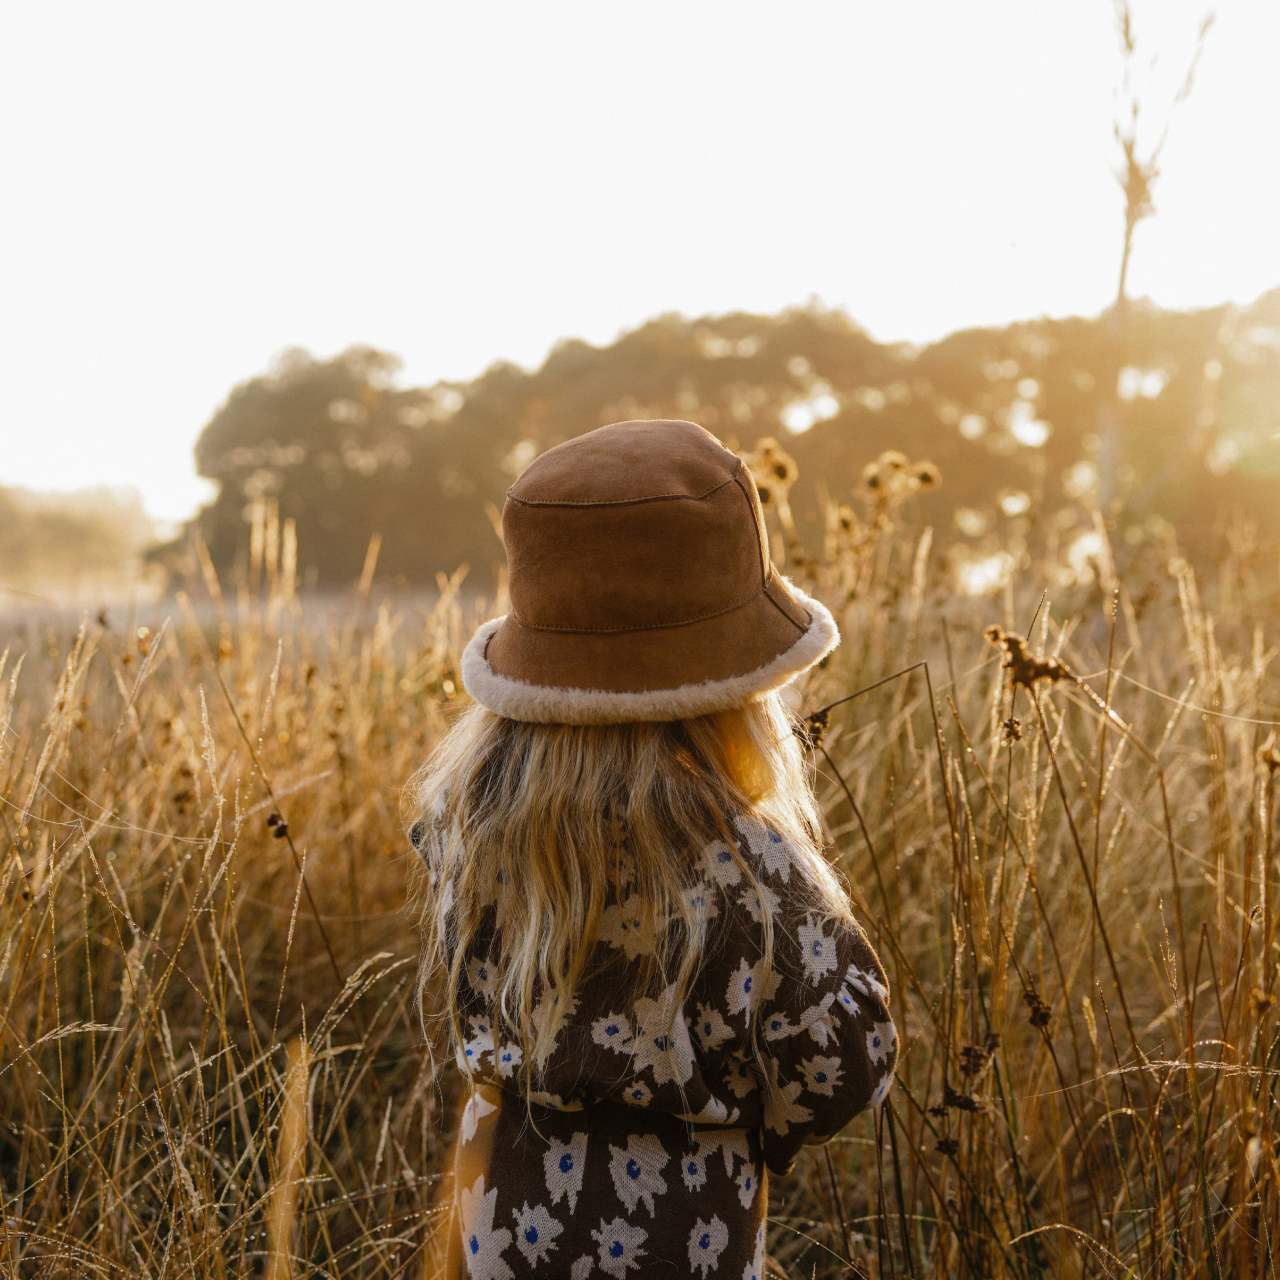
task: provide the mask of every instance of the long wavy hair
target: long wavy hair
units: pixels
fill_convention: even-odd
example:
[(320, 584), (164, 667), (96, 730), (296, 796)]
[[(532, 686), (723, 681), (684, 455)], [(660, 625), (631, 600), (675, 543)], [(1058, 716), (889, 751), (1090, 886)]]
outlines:
[[(793, 721), (777, 692), (732, 711), (671, 722), (589, 726), (531, 724), (509, 720), (475, 704), (463, 713), (406, 786), (412, 838), (423, 857), (415, 892), (421, 936), (418, 1004), (429, 1040), (446, 1022), (456, 1047), (463, 1039), (459, 998), (469, 952), (486, 927), (498, 929), (500, 960), (495, 1012), (522, 1047), (521, 1083), (532, 1092), (587, 967), (609, 895), (623, 896), (657, 946), (628, 973), (637, 997), (659, 982), (684, 1002), (707, 940), (690, 891), (702, 878), (702, 852), (711, 841), (724, 841), (749, 887), (760, 888), (754, 867), (741, 855), (731, 823), (736, 815), (755, 815), (791, 845), (802, 892), (807, 887), (816, 908), (833, 917), (848, 918), (848, 897), (820, 849), (821, 831), (811, 777)], [(769, 914), (764, 911), (764, 965), (771, 965), (774, 944)]]

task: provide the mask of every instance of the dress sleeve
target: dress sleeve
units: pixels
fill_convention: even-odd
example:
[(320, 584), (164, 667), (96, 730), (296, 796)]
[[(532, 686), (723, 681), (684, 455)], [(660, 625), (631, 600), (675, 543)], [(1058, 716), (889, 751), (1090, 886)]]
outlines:
[(892, 1081), (897, 1055), (897, 1033), (890, 1014), (888, 985), (883, 967), (860, 925), (850, 916), (834, 918), (816, 907), (812, 890), (801, 889), (799, 868), (789, 865), (788, 848), (768, 849), (769, 842), (781, 843), (768, 829), (744, 831), (748, 844), (766, 843), (761, 890), (773, 919), (773, 972), (765, 977), (757, 1027), (758, 1059), (751, 1064), (762, 1091), (764, 1156), (768, 1166), (775, 1174), (788, 1171), (802, 1145), (827, 1142), (861, 1111), (882, 1104)]

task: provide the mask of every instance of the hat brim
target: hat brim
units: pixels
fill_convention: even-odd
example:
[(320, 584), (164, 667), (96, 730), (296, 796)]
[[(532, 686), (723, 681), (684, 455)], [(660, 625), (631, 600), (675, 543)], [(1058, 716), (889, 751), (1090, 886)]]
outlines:
[[(465, 688), (478, 703), (509, 719), (538, 723), (595, 724), (666, 721), (694, 717), (741, 706), (780, 688), (831, 653), (841, 641), (838, 628), (828, 608), (775, 572), (763, 592), (744, 605), (718, 616), (677, 626), (611, 633), (562, 632), (526, 627), (510, 614), (491, 619), (479, 627), (463, 651), (461, 676)], [(575, 677), (582, 671), (598, 673), (588, 686)]]

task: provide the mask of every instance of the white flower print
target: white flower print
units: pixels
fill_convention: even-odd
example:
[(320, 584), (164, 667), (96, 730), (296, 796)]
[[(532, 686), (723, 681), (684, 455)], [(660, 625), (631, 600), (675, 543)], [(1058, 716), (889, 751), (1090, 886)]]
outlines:
[(576, 1260), (573, 1264), (570, 1273), (570, 1280), (589, 1280), (595, 1262), (590, 1255), (584, 1255)]
[(522, 1051), (518, 1044), (511, 1042), (505, 1042), (495, 1053), (495, 1067), (499, 1076), (503, 1078), (510, 1078), (522, 1061)]
[(779, 896), (762, 882), (755, 886), (747, 886), (743, 889), (740, 899), (743, 906), (756, 923), (763, 923), (765, 915), (774, 916), (779, 908), (780, 902)]
[(767, 873), (778, 876), (785, 884), (789, 881), (792, 856), (791, 851), (781, 837), (752, 815), (740, 815), (736, 820), (736, 825), (746, 841), (751, 852), (762, 864)]
[(629, 960), (653, 952), (654, 930), (645, 924), (639, 895), (631, 895), (622, 902), (607, 907), (601, 914), (597, 937), (610, 946), (623, 950)]
[(835, 1030), (830, 1012), (834, 999), (833, 993), (828, 992), (817, 1005), (808, 1007), (800, 1015), (800, 1029), (807, 1031), (811, 1039), (820, 1047), (825, 1048), (835, 1037)]
[(765, 1232), (764, 1226), (762, 1223), (757, 1229), (755, 1241), (753, 1258), (744, 1269), (742, 1280), (764, 1280), (764, 1266)]
[(630, 1270), (638, 1270), (640, 1266), (639, 1259), (645, 1252), (643, 1245), (648, 1233), (642, 1228), (628, 1224), (621, 1216), (607, 1222), (602, 1219), (600, 1229), (591, 1231), (592, 1237), (598, 1245), (599, 1265), (606, 1274), (619, 1280)]
[(789, 1132), (792, 1124), (800, 1124), (811, 1119), (813, 1112), (796, 1101), (803, 1087), (800, 1081), (792, 1081), (784, 1084), (779, 1080), (777, 1060), (769, 1060), (770, 1081), (765, 1100), (765, 1126), (771, 1131), (784, 1136)]
[(494, 1228), (493, 1222), (498, 1192), (496, 1186), (486, 1193), (484, 1189), (485, 1178), (482, 1173), (470, 1188), (463, 1188), (460, 1195), (460, 1218), (463, 1253), (471, 1280), (512, 1280), (514, 1273), (509, 1265), (502, 1259), (501, 1254), (511, 1244), (512, 1234), (507, 1228)]
[(728, 1243), (728, 1227), (717, 1215), (713, 1215), (708, 1223), (698, 1218), (690, 1234), (688, 1253), (691, 1268), (705, 1278), (709, 1272), (717, 1268), (720, 1254)]
[(688, 1031), (681, 1014), (676, 985), (670, 985), (655, 999), (643, 996), (635, 1002), (636, 1027), (632, 1046), (635, 1071), (650, 1070), (655, 1085), (673, 1082), (683, 1086), (692, 1074), (693, 1050)]
[(714, 892), (705, 884), (699, 882), (687, 888), (683, 895), (686, 905), (694, 919), (700, 923), (705, 924), (716, 918), (719, 914)]
[(660, 1173), (670, 1159), (659, 1140), (652, 1135), (628, 1135), (626, 1148), (610, 1146), (610, 1173), (617, 1195), (629, 1214), (633, 1213), (641, 1200), (652, 1217), (654, 1211), (653, 1198), (667, 1193), (667, 1183)]
[(737, 885), (741, 879), (741, 870), (734, 854), (723, 841), (715, 841), (705, 847), (702, 857), (706, 875), (722, 887)]
[(781, 1012), (770, 1012), (763, 1020), (764, 1036), (766, 1041), (770, 1042), (785, 1039), (804, 1029), (791, 1023), (786, 1014)]
[(778, 975), (771, 973), (766, 976), (763, 958), (752, 965), (743, 958), (729, 980), (726, 993), (726, 1001), (730, 1015), (735, 1016), (741, 1013), (750, 1014), (762, 999), (769, 999), (776, 991), (779, 981)]
[(796, 931), (806, 975), (811, 984), (817, 985), (825, 975), (835, 971), (837, 964), (836, 944), (833, 937), (824, 932), (819, 924), (807, 919)]
[(705, 1157), (699, 1152), (689, 1152), (682, 1157), (681, 1166), (681, 1176), (686, 1190), (693, 1192), (698, 1190), (705, 1185), (706, 1177)]
[(706, 1160), (717, 1150), (721, 1153), (726, 1176), (732, 1178), (735, 1158), (748, 1163), (750, 1159), (745, 1130), (737, 1130), (723, 1130), (712, 1132), (697, 1141), (695, 1149)]
[(884, 1075), (875, 1088), (870, 1098), (868, 1105), (872, 1108), (876, 1108), (882, 1105), (894, 1080), (894, 1073), (890, 1071)]
[(623, 1100), (630, 1105), (640, 1107), (647, 1107), (652, 1099), (652, 1092), (644, 1082), (634, 1078), (625, 1087), (623, 1091)]
[(494, 1046), (493, 1032), (488, 1019), (483, 1017), (471, 1017), (469, 1021), (471, 1035), (462, 1048), (464, 1070), (471, 1071), (480, 1063), (485, 1055), (492, 1053)]
[(519, 1210), (512, 1210), (515, 1221), (515, 1245), (531, 1267), (536, 1268), (556, 1248), (555, 1240), (563, 1231), (563, 1225), (554, 1218), (544, 1206), (540, 1205), (531, 1208), (526, 1201)]
[(694, 1123), (707, 1124), (718, 1124), (729, 1123), (736, 1119), (738, 1114), (738, 1109), (734, 1108), (731, 1116), (729, 1108), (722, 1100), (714, 1095), (710, 1095), (704, 1105), (695, 1112), (680, 1113), (680, 1118), (686, 1119)]
[(877, 1022), (867, 1034), (867, 1055), (869, 1063), (874, 1067), (889, 1059), (896, 1047), (896, 1028), (890, 1020), (886, 1022)]
[(860, 1012), (860, 1006), (857, 999), (847, 986), (842, 985), (836, 995), (836, 1001), (847, 1014), (856, 1015)]
[(747, 1162), (741, 1168), (737, 1179), (738, 1199), (744, 1209), (749, 1209), (757, 1193), (759, 1185), (759, 1177), (757, 1169), (751, 1162)]
[(754, 1091), (757, 1083), (748, 1059), (743, 1052), (736, 1052), (727, 1059), (723, 1078), (735, 1097), (741, 1099)]
[(463, 1109), (460, 1119), (460, 1131), (462, 1144), (472, 1141), (478, 1129), (479, 1121), (485, 1116), (496, 1111), (496, 1107), (477, 1092), (473, 1091)]
[(713, 1051), (733, 1038), (734, 1033), (716, 1007), (706, 1004), (699, 1004), (693, 1024), (693, 1029), (702, 1050)]
[(848, 967), (843, 982), (854, 991), (864, 995), (876, 997), (881, 1003), (887, 1002), (889, 993), (887, 988), (874, 973), (851, 963)]
[(497, 987), (497, 975), (496, 968), (487, 957), (473, 957), (468, 960), (466, 967), (467, 982), (471, 989), (487, 999), (492, 999)]
[(582, 1187), (586, 1159), (587, 1135), (584, 1131), (573, 1134), (568, 1144), (552, 1138), (543, 1159), (545, 1180), (552, 1205), (558, 1204), (562, 1198), (567, 1197), (571, 1212), (575, 1210), (577, 1197)]
[(828, 1097), (833, 1097), (835, 1089), (839, 1086), (843, 1067), (839, 1058), (826, 1056), (815, 1056), (803, 1061), (802, 1068), (805, 1079), (805, 1090)]
[(632, 1034), (630, 1022), (625, 1015), (610, 1013), (593, 1021), (591, 1033), (593, 1042), (601, 1047), (624, 1053), (630, 1049)]

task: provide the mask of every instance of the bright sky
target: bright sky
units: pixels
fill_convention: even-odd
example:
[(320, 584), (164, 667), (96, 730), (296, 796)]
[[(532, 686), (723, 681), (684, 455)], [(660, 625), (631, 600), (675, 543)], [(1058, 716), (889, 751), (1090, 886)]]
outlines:
[[(234, 383), (259, 372), (289, 344), (327, 356), (358, 340), (401, 354), (410, 382), (472, 376), (498, 356), (533, 365), (564, 334), (601, 342), (661, 311), (774, 310), (813, 296), (844, 307), (878, 339), (929, 339), (961, 326), (1102, 309), (1113, 293), (1121, 210), (1110, 130), (1118, 65), (1111, 0), (938, 0), (607, 4), (542, 0), (535, 4), (236, 2), (83, 3), (8, 5), (0, 22), (0, 154), (7, 193), (0, 207), (0, 341), (8, 369), (0, 427), (0, 482), (61, 489), (96, 483), (134, 485), (158, 518), (188, 515), (205, 491), (191, 463), (192, 440)], [(1157, 194), (1159, 215), (1140, 229), (1132, 291), (1178, 307), (1247, 300), (1280, 282), (1280, 194), (1268, 136), (1280, 114), (1280, 7), (1271, 0), (1222, 0), (1194, 94), (1174, 119)], [(1135, 0), (1139, 41), (1163, 50), (1152, 108), (1162, 116), (1184, 67), (1203, 5), (1179, 0)]]

